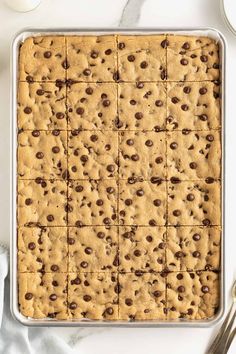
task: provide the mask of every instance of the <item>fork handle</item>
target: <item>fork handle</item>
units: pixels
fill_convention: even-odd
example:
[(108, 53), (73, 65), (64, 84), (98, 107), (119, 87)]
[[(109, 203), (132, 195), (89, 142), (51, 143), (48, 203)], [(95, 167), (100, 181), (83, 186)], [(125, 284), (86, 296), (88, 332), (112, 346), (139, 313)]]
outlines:
[[(218, 347), (220, 342), (221, 342), (222, 338), (226, 332), (228, 323), (233, 311), (235, 311), (235, 303), (233, 302), (224, 321), (221, 326), (218, 333), (213, 341), (211, 345), (208, 349), (207, 354), (212, 354), (216, 353), (217, 347)], [(233, 322), (230, 328), (231, 329), (233, 324)], [(235, 318), (235, 314), (234, 312), (234, 316)], [(221, 352), (220, 354), (222, 354)]]
[[(212, 353), (217, 354), (223, 354), (227, 352), (226, 349), (228, 340), (229, 340), (231, 330), (235, 320), (236, 314), (236, 307), (235, 310), (233, 305), (234, 312), (232, 316), (230, 321), (225, 329), (224, 329), (221, 327), (222, 330), (224, 330), (219, 341), (217, 343)], [(230, 312), (231, 314), (231, 311)]]
[(234, 328), (234, 329), (231, 333), (227, 342), (226, 349), (225, 347), (225, 352), (222, 354), (226, 354), (228, 351), (234, 338), (236, 334), (236, 328)]

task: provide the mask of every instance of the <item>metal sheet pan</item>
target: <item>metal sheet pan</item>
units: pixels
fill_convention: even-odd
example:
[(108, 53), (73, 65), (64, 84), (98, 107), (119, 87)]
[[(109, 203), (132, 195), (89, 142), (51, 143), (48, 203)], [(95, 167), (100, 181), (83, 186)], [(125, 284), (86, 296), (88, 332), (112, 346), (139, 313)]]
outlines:
[[(98, 29), (96, 28), (70, 28), (66, 29), (60, 28), (48, 29), (25, 29), (16, 35), (12, 44), (11, 93), (11, 170), (11, 216), (10, 220), (11, 236), (11, 311), (16, 320), (27, 326), (43, 326), (90, 327), (144, 327), (148, 328), (155, 327), (207, 327), (212, 326), (219, 322), (223, 315), (225, 310), (225, 242), (224, 225), (225, 217), (224, 213), (225, 195), (225, 188), (224, 184), (225, 176), (225, 165), (224, 167), (225, 156), (225, 73), (226, 42), (222, 34), (214, 28), (186, 28), (182, 29), (168, 28), (139, 28), (133, 29), (111, 28)], [(16, 217), (17, 205), (17, 162), (16, 158), (17, 144), (17, 92), (18, 64), (19, 46), (25, 39), (31, 36), (46, 35), (92, 35), (117, 34), (124, 34), (137, 35), (160, 34), (192, 35), (203, 36), (207, 36), (215, 39), (219, 44), (220, 49), (221, 73), (221, 127), (222, 156), (221, 171), (222, 180), (221, 185), (221, 216), (222, 220), (221, 247), (220, 295), (220, 305), (217, 314), (212, 318), (204, 320), (191, 320), (183, 319), (167, 321), (135, 321), (131, 322), (125, 321), (108, 321), (102, 320), (98, 321), (90, 320), (75, 320), (34, 319), (23, 316), (19, 311), (18, 300), (17, 271), (17, 221)]]

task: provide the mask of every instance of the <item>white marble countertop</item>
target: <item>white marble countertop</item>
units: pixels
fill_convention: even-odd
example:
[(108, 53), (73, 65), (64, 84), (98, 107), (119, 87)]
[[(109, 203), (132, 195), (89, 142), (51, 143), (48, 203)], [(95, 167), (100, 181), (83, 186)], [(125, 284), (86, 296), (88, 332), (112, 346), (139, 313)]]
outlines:
[[(9, 127), (10, 119), (10, 49), (11, 41), (15, 33), (25, 27), (106, 27), (127, 26), (158, 27), (213, 27), (218, 29), (225, 35), (228, 44), (227, 53), (227, 78), (226, 135), (226, 256), (226, 284), (227, 296), (236, 272), (236, 259), (235, 254), (236, 244), (235, 225), (236, 177), (236, 115), (235, 110), (236, 76), (236, 39), (227, 28), (220, 11), (220, 0), (105, 0), (43, 0), (40, 6), (34, 11), (23, 14), (12, 11), (0, 0), (0, 107), (1, 116), (0, 123), (0, 218), (1, 225), (0, 232), (0, 243), (9, 244), (9, 231), (10, 149), (10, 131)], [(60, 336), (65, 337), (72, 347), (78, 348), (77, 352), (81, 354), (126, 354), (130, 353), (141, 354), (145, 352), (149, 354), (204, 354), (210, 339), (218, 328), (202, 329), (69, 329), (62, 328), (58, 329), (50, 328), (49, 330), (60, 334)], [(236, 340), (230, 349), (231, 354), (236, 353)]]

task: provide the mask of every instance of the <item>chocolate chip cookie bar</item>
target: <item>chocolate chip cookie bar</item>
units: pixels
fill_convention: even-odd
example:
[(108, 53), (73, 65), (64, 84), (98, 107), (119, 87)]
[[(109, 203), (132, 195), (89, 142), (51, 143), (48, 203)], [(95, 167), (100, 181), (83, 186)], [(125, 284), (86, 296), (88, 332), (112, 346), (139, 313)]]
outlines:
[(20, 313), (27, 318), (71, 322), (102, 321), (144, 321), (163, 322), (209, 320), (216, 315), (220, 301), (222, 225), (221, 194), (222, 167), (221, 114), (221, 57), (218, 43), (211, 37), (150, 33), (146, 35), (123, 34), (79, 35), (74, 34), (35, 36), (26, 39), (20, 44), (19, 53), (17, 106), (17, 250), (18, 300)]

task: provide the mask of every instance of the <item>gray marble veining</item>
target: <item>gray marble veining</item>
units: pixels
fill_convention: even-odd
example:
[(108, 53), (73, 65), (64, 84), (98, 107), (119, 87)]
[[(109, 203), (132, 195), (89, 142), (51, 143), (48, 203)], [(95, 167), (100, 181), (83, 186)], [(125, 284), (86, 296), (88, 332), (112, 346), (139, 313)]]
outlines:
[(142, 7), (145, 1), (146, 0), (128, 0), (125, 5), (122, 12), (119, 23), (119, 27), (135, 27), (138, 23), (139, 20)]

